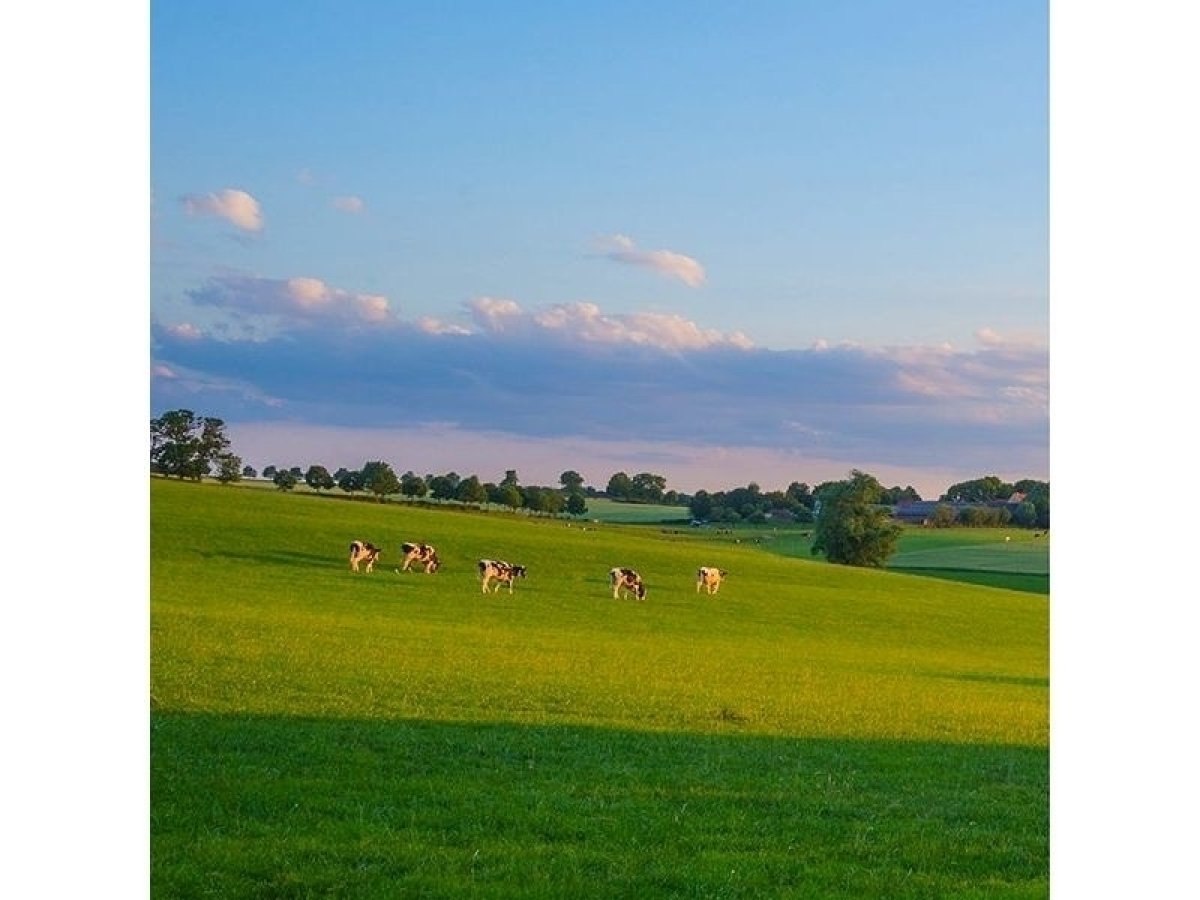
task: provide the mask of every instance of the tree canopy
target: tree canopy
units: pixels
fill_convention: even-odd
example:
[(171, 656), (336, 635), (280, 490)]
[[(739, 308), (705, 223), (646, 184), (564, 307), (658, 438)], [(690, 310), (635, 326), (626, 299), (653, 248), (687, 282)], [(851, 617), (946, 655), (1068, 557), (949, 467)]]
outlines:
[(879, 503), (885, 489), (874, 477), (858, 470), (852, 470), (848, 480), (823, 484), (819, 492), (821, 504), (816, 520), (811, 550), (813, 554), (823, 553), (828, 561), (849, 565), (881, 568), (895, 551), (901, 530), (891, 519), (889, 510)]
[(382, 502), (386, 495), (397, 493), (401, 487), (399, 479), (392, 468), (387, 462), (379, 461), (369, 461), (364, 464), (361, 470), (362, 483), (364, 488), (374, 494)]
[(151, 446), (150, 457), (151, 471), (162, 475), (199, 480), (210, 473), (214, 465), (222, 465), (222, 473), (228, 472), (231, 455), (225, 452), (231, 443), (225, 432), (225, 421), (212, 417), (199, 417), (191, 410), (177, 408), (150, 421)]

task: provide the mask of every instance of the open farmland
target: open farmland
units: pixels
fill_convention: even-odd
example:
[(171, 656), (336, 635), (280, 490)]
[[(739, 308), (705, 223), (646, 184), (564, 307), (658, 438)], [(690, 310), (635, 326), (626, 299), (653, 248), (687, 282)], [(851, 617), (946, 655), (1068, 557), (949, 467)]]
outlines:
[[(1048, 613), (1046, 597), (884, 572), (861, 571), (771, 554), (753, 545), (705, 545), (638, 527), (560, 521), (232, 489), (154, 479), (151, 485), (152, 882), (156, 896), (286, 897), (545, 896), (1039, 897), (1048, 886)], [(473, 561), (487, 555), (529, 567), (513, 594), (480, 595)], [(404, 539), (436, 544), (444, 569), (433, 575), (393, 572)], [(612, 601), (605, 573), (615, 564), (638, 568), (649, 586), (647, 602)], [(355, 537), (384, 546), (384, 557), (371, 576), (348, 572), (346, 546)], [(696, 596), (693, 571), (704, 563), (732, 572), (717, 597)]]

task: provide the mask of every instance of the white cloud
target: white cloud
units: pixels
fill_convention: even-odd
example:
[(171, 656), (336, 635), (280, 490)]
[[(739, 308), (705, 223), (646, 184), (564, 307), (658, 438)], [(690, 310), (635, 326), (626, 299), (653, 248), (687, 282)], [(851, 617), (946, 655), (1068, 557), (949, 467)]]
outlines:
[(599, 239), (598, 244), (601, 254), (610, 260), (651, 269), (660, 273), (677, 279), (692, 287), (698, 287), (706, 281), (706, 273), (704, 267), (694, 258), (674, 251), (663, 249), (647, 251), (637, 249), (632, 239), (624, 235), (616, 234)]
[(365, 208), (365, 202), (358, 196), (335, 196), (331, 201), (331, 205), (338, 210), (351, 214), (359, 214), (363, 212)]
[(263, 218), (259, 202), (247, 192), (236, 189), (225, 189), (219, 192), (200, 195), (186, 195), (181, 199), (188, 216), (213, 216), (224, 219), (245, 231), (257, 232), (263, 228)]

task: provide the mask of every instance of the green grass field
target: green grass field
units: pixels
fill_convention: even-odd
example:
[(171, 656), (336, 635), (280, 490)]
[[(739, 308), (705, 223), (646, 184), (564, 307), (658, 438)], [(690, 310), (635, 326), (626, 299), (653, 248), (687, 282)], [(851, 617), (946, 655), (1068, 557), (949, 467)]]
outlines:
[[(547, 519), (360, 503), (151, 480), (151, 889), (162, 897), (1044, 897), (1048, 891), (1048, 605), (1046, 597), (894, 573), (856, 570), (773, 554), (753, 544), (708, 544), (648, 527), (580, 524)], [(530, 568), (514, 593), (480, 594), (473, 561), (496, 556)], [(445, 564), (435, 575), (394, 573), (404, 539), (435, 543)], [(649, 587), (647, 602), (612, 601), (605, 574), (614, 564), (639, 568)], [(345, 549), (353, 537), (384, 545), (384, 560), (371, 576), (348, 572)], [(718, 597), (695, 595), (694, 569), (707, 563), (731, 572)]]

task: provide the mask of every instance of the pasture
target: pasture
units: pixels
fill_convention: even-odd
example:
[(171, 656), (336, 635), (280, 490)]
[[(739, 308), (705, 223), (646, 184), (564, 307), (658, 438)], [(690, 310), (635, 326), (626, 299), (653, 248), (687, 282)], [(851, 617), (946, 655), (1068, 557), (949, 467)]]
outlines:
[[(1048, 891), (1048, 603), (1042, 596), (884, 572), (855, 570), (767, 553), (755, 545), (709, 545), (634, 526), (568, 524), (558, 520), (368, 503), (151, 479), (151, 880), (156, 897), (230, 897), (1045, 897)], [(512, 594), (481, 595), (473, 566), (478, 557), (502, 558), (530, 569)], [(437, 545), (444, 567), (434, 575), (394, 572), (405, 539)], [(611, 600), (606, 571), (616, 564), (638, 568), (649, 587), (646, 602)], [(356, 537), (385, 547), (372, 575), (348, 571), (348, 543)], [(732, 573), (716, 597), (695, 594), (695, 568), (714, 564)]]

